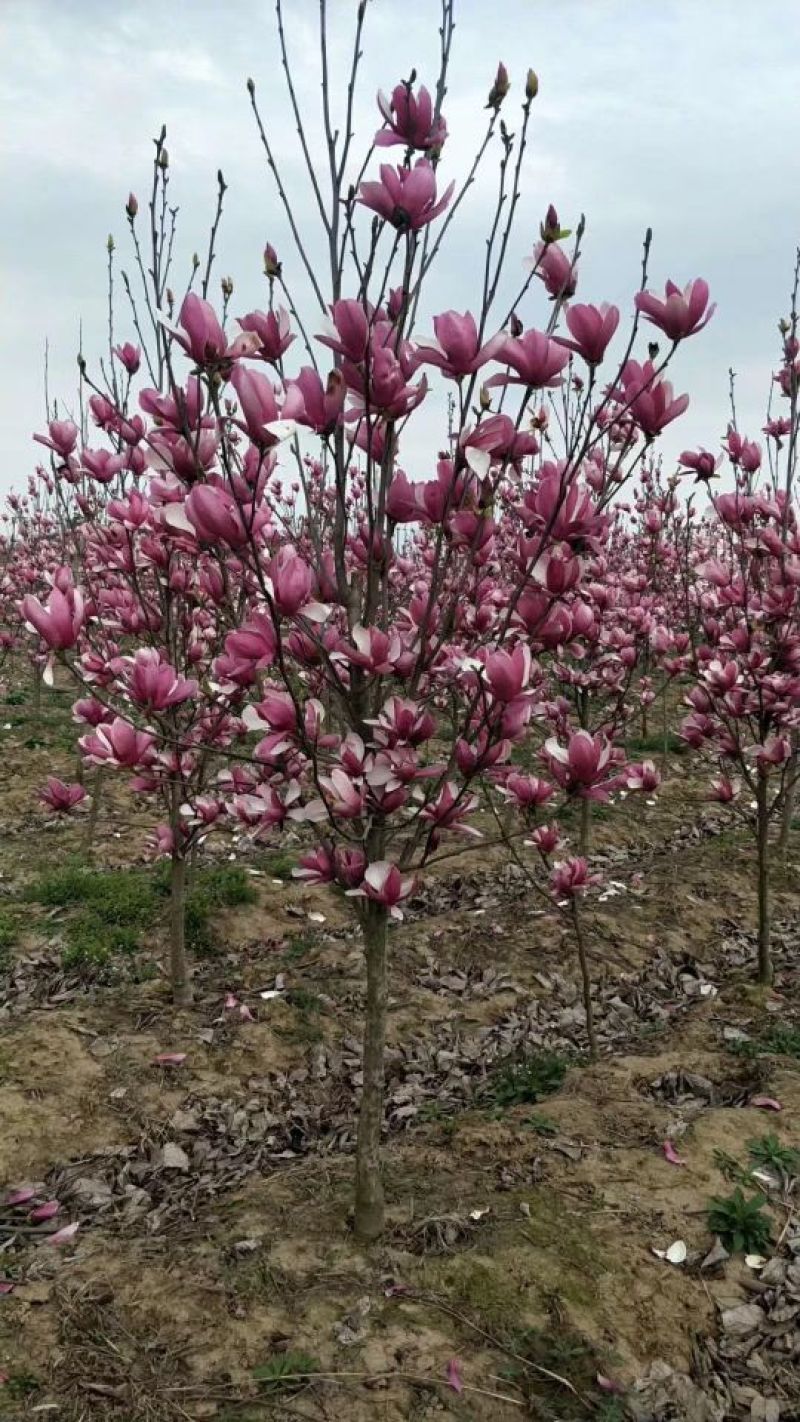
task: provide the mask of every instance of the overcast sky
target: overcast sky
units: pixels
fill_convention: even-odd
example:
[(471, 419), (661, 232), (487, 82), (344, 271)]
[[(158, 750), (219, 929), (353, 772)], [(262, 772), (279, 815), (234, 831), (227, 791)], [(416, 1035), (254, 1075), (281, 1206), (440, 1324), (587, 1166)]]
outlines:
[[(645, 227), (653, 228), (652, 285), (704, 275), (719, 306), (711, 326), (680, 352), (673, 381), (693, 402), (664, 447), (671, 453), (702, 443), (714, 448), (727, 420), (727, 368), (737, 370), (740, 425), (751, 435), (759, 432), (800, 230), (800, 178), (796, 119), (800, 77), (800, 6), (772, 0), (460, 0), (446, 116), (451, 133), (443, 166), (446, 177), (463, 175), (486, 118), (482, 105), (499, 58), (520, 85), (530, 64), (541, 78), (510, 273), (517, 280), (547, 204), (554, 201), (565, 226), (587, 214), (579, 296), (586, 300), (612, 300), (630, 313)], [(271, 0), (0, 0), (2, 174), (0, 395), (4, 448), (0, 487), (22, 486), (35, 459), (30, 431), (43, 426), (43, 349), (49, 339), (51, 393), (74, 404), (79, 321), (89, 361), (105, 339), (105, 243), (110, 232), (118, 239), (121, 266), (128, 265), (124, 204), (130, 188), (145, 198), (153, 133), (167, 124), (173, 199), (180, 204), (181, 271), (206, 239), (219, 165), (229, 185), (216, 274), (234, 278), (233, 314), (266, 304), (260, 254), (268, 238), (292, 271), (290, 244), (250, 114), (245, 81), (252, 74), (297, 211), (310, 223), (313, 214), (283, 91)], [(367, 141), (377, 125), (373, 94), (416, 69), (432, 85), (436, 72), (438, 0), (372, 0), (368, 13), (359, 130)], [(465, 203), (449, 252), (439, 267), (432, 310), (476, 305), (492, 173), (488, 169)], [(284, 0), (300, 102), (318, 102), (317, 0)], [(332, 64), (341, 71), (356, 0), (328, 0), (333, 22)], [(526, 326), (544, 324), (546, 305), (540, 288), (522, 310)], [(420, 443), (405, 462), (412, 477), (429, 477)], [(118, 337), (134, 335), (120, 303)], [(440, 438), (432, 405), (429, 436), (434, 449)], [(515, 127), (518, 99), (511, 94), (506, 117)]]

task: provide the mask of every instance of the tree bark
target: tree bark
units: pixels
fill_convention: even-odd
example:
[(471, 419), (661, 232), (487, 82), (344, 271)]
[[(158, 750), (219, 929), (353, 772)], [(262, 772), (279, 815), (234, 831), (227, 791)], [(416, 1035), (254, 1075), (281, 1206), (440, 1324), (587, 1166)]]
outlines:
[(103, 766), (97, 766), (95, 773), (91, 796), (91, 803), (86, 828), (84, 847), (87, 855), (91, 856), (93, 850), (104, 784)]
[(382, 1234), (384, 1225), (384, 1197), (381, 1166), (381, 1140), (384, 1106), (384, 1067), (387, 1003), (387, 937), (388, 913), (383, 905), (367, 901), (361, 912), (367, 975), (367, 997), (363, 1053), (363, 1085), (357, 1132), (355, 1207), (354, 1229), (357, 1237), (365, 1241), (375, 1240)]
[(790, 838), (790, 834), (796, 806), (796, 785), (795, 780), (798, 769), (798, 748), (797, 735), (793, 732), (793, 750), (787, 765), (784, 796), (781, 811), (781, 821), (778, 842), (778, 848), (782, 858), (786, 857)]
[(594, 1025), (593, 1007), (591, 994), (592, 986), (583, 932), (578, 906), (577, 899), (573, 898), (572, 903), (572, 919), (577, 948), (582, 981), (582, 991), (589, 1048), (590, 1060), (595, 1061), (597, 1057), (597, 1043)]
[(766, 777), (760, 775), (757, 786), (757, 878), (758, 900), (758, 980), (761, 984), (770, 985), (773, 979), (773, 969), (771, 953), (770, 891), (769, 876), (769, 822)]
[(169, 928), (170, 974), (173, 1000), (177, 1007), (188, 1006), (192, 1000), (191, 983), (186, 952), (185, 933), (186, 901), (186, 861), (183, 856), (173, 854), (171, 862)]
[(579, 843), (579, 854), (585, 858), (589, 852), (591, 844), (591, 801), (584, 796), (580, 802)]

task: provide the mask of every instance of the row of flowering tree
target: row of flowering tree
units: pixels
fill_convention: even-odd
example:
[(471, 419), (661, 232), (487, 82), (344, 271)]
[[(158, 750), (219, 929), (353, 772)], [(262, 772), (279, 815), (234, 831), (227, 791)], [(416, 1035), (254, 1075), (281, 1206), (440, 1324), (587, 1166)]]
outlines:
[[(756, 790), (784, 757), (799, 697), (786, 679), (765, 698), (764, 646), (793, 677), (795, 532), (789, 497), (740, 491), (716, 498), (711, 524), (691, 518), (653, 460), (656, 439), (688, 406), (665, 376), (681, 342), (699, 332), (713, 313), (705, 281), (648, 291), (649, 233), (627, 328), (616, 306), (575, 301), (583, 222), (571, 246), (551, 206), (525, 264), (514, 232), (538, 80), (526, 75), (512, 133), (504, 120), (513, 90), (501, 64), (489, 89), (485, 135), (467, 172), (449, 180), (445, 105), (454, 20), (452, 0), (442, 0), (441, 63), (431, 92), (409, 79), (378, 100), (380, 125), (365, 156), (355, 146), (352, 119), (367, 4), (358, 6), (347, 91), (331, 93), (324, 4), (321, 18), (323, 169), (315, 168), (284, 47), (285, 71), (322, 241), (317, 243), (291, 202), (250, 81), (247, 85), (271, 171), (295, 241), (291, 282), (272, 245), (265, 248), (266, 308), (228, 319), (233, 285), (223, 280), (221, 312), (208, 299), (224, 180), (205, 265), (195, 258), (180, 303), (170, 287), (175, 247), (165, 135), (157, 140), (144, 255), (135, 196), (126, 205), (140, 287), (123, 276), (136, 341), (116, 344), (111, 300), (108, 353), (96, 374), (81, 362), (88, 421), (52, 420), (42, 442), (49, 447), (50, 590), (8, 583), (43, 652), (63, 663), (80, 686), (81, 751), (92, 765), (129, 772), (133, 788), (162, 807), (154, 846), (172, 859), (171, 974), (177, 1004), (192, 996), (183, 930), (187, 862), (215, 825), (236, 823), (261, 840), (292, 827), (303, 839), (296, 874), (349, 896), (362, 931), (366, 971), (364, 1066), (356, 1154), (355, 1230), (369, 1240), (384, 1226), (380, 1161), (388, 990), (388, 932), (422, 873), (475, 842), (512, 852), (535, 892), (556, 905), (572, 924), (584, 987), (588, 1049), (596, 1051), (582, 896), (599, 878), (587, 859), (591, 803), (659, 784), (653, 763), (628, 764), (623, 739), (634, 708), (650, 705), (677, 678), (696, 678), (687, 737), (743, 764)], [(450, 226), (481, 165), (498, 153), (498, 195), (466, 289), (468, 311), (436, 311), (436, 277)], [(558, 817), (567, 804), (581, 805), (580, 854), (571, 856)], [(78, 792), (53, 782), (48, 803), (66, 811)], [(744, 561), (749, 571), (745, 603), (729, 594)], [(374, 148), (397, 148), (402, 161), (375, 165)], [(643, 320), (659, 330), (665, 349), (647, 345)], [(727, 722), (748, 726), (734, 749)], [(748, 617), (757, 631), (739, 646)]]

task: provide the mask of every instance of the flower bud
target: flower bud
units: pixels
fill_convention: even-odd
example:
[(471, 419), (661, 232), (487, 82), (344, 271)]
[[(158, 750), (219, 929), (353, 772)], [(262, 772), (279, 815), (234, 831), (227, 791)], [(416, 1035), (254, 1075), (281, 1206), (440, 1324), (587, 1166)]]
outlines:
[(107, 241), (107, 251), (110, 256), (114, 252), (115, 246), (113, 235), (109, 234)]
[(248, 92), (252, 98), (255, 93), (255, 83), (251, 76), (247, 78), (246, 84)]
[(158, 155), (158, 165), (162, 171), (166, 171), (169, 166), (169, 159), (168, 150), (164, 147), (162, 147)]
[(509, 322), (509, 329), (511, 337), (517, 339), (522, 335), (524, 328), (522, 322), (515, 312), (512, 312)]
[(530, 100), (535, 99), (538, 93), (539, 85), (538, 77), (535, 71), (531, 68), (527, 73), (525, 90), (526, 98)]
[(134, 193), (130, 192), (128, 198), (126, 205), (126, 212), (131, 221), (135, 218), (138, 212), (138, 201)]
[(492, 402), (491, 394), (485, 385), (482, 384), (479, 395), (479, 404), (482, 411), (487, 411), (491, 408)]
[(221, 288), (224, 299), (228, 299), (232, 296), (234, 288), (233, 280), (229, 276), (221, 278)]
[(192, 262), (193, 270), (197, 270), (200, 265), (200, 260), (198, 254), (193, 252)]
[(552, 202), (548, 207), (544, 221), (540, 225), (540, 232), (541, 240), (546, 243), (551, 243), (557, 241), (562, 234), (557, 212)]
[(266, 243), (264, 250), (264, 272), (267, 277), (271, 279), (281, 277), (282, 267), (274, 248), (270, 243)]
[(486, 107), (497, 111), (508, 93), (510, 85), (508, 72), (504, 64), (499, 62), (496, 75), (488, 96)]

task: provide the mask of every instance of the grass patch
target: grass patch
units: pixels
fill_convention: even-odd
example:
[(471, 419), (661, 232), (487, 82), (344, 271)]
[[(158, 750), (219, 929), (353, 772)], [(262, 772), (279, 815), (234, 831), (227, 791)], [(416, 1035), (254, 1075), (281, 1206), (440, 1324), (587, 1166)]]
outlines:
[(489, 1078), (483, 1089), (482, 1094), (488, 1102), (501, 1109), (521, 1104), (535, 1104), (541, 1099), (556, 1092), (563, 1085), (568, 1065), (567, 1059), (554, 1053), (538, 1053), (518, 1061), (504, 1064)]
[(771, 1024), (759, 1033), (758, 1037), (750, 1040), (731, 1044), (730, 1049), (733, 1054), (748, 1059), (752, 1059), (762, 1055), (778, 1055), (800, 1060), (800, 1028), (788, 1023), (775, 1022)]
[(5, 910), (0, 910), (0, 971), (6, 971), (10, 965), (11, 951), (18, 939), (18, 925), (13, 916)]
[(663, 731), (641, 736), (630, 736), (626, 742), (626, 750), (629, 755), (651, 756), (655, 754), (660, 754), (683, 755), (689, 750), (688, 743), (675, 733), (670, 731), (665, 738)]
[[(170, 889), (170, 864), (160, 865), (155, 871), (147, 869), (96, 871), (72, 863), (57, 871), (39, 876), (25, 892), (28, 900), (70, 911), (65, 930), (66, 944), (62, 957), (65, 967), (103, 968), (120, 955), (134, 956), (142, 946), (144, 937), (155, 928), (165, 915)], [(186, 947), (197, 957), (214, 951), (213, 916), (218, 909), (251, 903), (258, 896), (245, 870), (235, 865), (201, 867), (186, 900)]]

